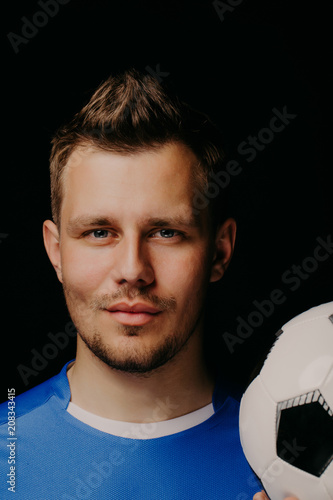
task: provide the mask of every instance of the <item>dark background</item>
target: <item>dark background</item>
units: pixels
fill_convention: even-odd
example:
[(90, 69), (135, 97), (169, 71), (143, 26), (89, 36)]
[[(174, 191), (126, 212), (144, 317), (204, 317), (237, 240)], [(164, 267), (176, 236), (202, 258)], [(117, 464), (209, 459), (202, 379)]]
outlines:
[[(1, 177), (0, 268), (1, 286), (1, 348), (2, 370), (0, 400), (6, 400), (8, 387), (15, 387), (18, 394), (40, 383), (58, 372), (66, 361), (74, 357), (76, 343), (72, 339), (68, 347), (46, 352), (55, 354), (24, 380), (17, 369), (21, 365), (31, 370), (34, 353), (41, 355), (49, 341), (48, 333), (64, 332), (69, 320), (60, 285), (44, 251), (41, 232), (43, 220), (50, 217), (48, 163), (50, 138), (58, 126), (80, 108), (95, 87), (112, 72), (134, 65), (147, 72), (156, 71), (178, 89), (180, 96), (193, 106), (207, 113), (224, 132), (231, 157), (239, 162), (242, 172), (231, 180), (233, 212), (238, 222), (238, 240), (232, 264), (223, 280), (211, 288), (208, 329), (217, 339), (217, 360), (227, 376), (244, 386), (254, 366), (273, 341), (275, 332), (289, 319), (310, 307), (332, 300), (333, 255), (302, 279), (294, 291), (281, 278), (286, 272), (313, 255), (319, 237), (326, 241), (333, 232), (331, 168), (331, 114), (327, 111), (332, 87), (329, 74), (332, 58), (328, 3), (318, 6), (313, 2), (278, 0), (231, 0), (225, 13), (211, 1), (126, 1), (122, 3), (98, 0), (69, 0), (53, 17), (37, 16), (43, 9), (37, 0), (6, 2), (2, 9), (7, 11), (3, 28), (2, 104), (3, 140)], [(282, 112), (285, 105), (288, 112), (297, 115), (251, 162), (236, 150), (240, 143), (270, 124), (274, 107)], [(256, 308), (253, 301), (267, 301), (274, 289), (280, 289), (285, 301), (271, 308), (250, 334), (229, 348), (225, 340), (225, 332), (236, 335), (240, 317), (245, 323)], [(19, 43), (16, 54), (7, 36), (11, 32), (21, 37), (25, 19), (46, 24), (31, 32), (27, 43)]]

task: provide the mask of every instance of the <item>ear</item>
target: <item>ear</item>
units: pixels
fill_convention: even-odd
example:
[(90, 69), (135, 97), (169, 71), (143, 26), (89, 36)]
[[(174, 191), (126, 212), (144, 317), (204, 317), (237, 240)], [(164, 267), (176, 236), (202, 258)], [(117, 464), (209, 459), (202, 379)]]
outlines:
[(215, 239), (215, 250), (212, 265), (210, 280), (210, 282), (214, 282), (220, 280), (223, 276), (229, 264), (233, 254), (235, 242), (236, 234), (236, 223), (234, 219), (228, 218), (222, 225), (217, 228)]
[(43, 236), (45, 248), (49, 258), (57, 274), (59, 281), (62, 282), (61, 260), (60, 253), (60, 241), (59, 232), (57, 226), (50, 220), (45, 220), (43, 226)]

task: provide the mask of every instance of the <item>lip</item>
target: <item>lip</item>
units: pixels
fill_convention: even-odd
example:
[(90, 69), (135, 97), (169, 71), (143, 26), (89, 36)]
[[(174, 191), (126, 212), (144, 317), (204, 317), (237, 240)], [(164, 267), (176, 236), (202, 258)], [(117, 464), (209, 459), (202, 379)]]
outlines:
[(110, 313), (115, 320), (123, 324), (137, 326), (146, 324), (154, 319), (157, 315), (161, 313), (162, 311), (152, 306), (142, 303), (129, 304), (123, 302), (114, 305), (107, 309), (107, 312)]
[(138, 303), (130, 304), (123, 302), (111, 306), (108, 310), (110, 312), (114, 312), (119, 311), (129, 313), (144, 313), (155, 314), (159, 312), (160, 312), (160, 310), (152, 306), (142, 303)]

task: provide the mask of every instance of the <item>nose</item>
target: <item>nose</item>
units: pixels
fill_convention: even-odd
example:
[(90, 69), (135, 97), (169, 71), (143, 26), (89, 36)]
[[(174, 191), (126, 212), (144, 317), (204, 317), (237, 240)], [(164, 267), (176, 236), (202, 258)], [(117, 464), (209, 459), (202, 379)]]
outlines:
[(143, 243), (137, 235), (128, 235), (123, 237), (115, 249), (116, 255), (114, 255), (115, 259), (113, 263), (114, 279), (119, 284), (124, 284), (126, 283), (131, 286), (143, 287), (151, 284), (154, 280), (154, 272), (149, 258), (149, 254), (144, 242)]

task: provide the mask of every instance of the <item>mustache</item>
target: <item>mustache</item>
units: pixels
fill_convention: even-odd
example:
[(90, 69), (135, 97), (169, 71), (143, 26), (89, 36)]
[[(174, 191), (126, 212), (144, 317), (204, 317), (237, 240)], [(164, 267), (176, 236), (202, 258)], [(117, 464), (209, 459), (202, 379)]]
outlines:
[(122, 299), (131, 301), (137, 298), (143, 298), (148, 305), (152, 305), (161, 310), (173, 312), (176, 308), (176, 299), (172, 296), (168, 297), (164, 296), (160, 297), (151, 293), (147, 290), (143, 289), (123, 288), (113, 293), (107, 292), (96, 297), (91, 302), (90, 307), (95, 311), (102, 309), (107, 309), (111, 307)]

